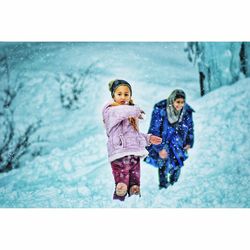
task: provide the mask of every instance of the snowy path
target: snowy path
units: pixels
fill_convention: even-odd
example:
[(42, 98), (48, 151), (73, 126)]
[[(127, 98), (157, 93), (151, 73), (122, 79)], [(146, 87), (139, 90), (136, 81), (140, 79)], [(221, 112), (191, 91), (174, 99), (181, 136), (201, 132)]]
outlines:
[[(21, 74), (29, 79), (25, 94), (19, 101), (18, 106), (22, 107), (17, 115), (17, 119), (21, 125), (30, 113), (31, 118), (39, 111), (48, 125), (41, 132), (52, 142), (48, 146), (50, 153), (28, 162), (23, 163), (22, 168), (0, 175), (0, 207), (166, 207), (250, 207), (250, 201), (249, 176), (250, 178), (249, 139), (248, 131), (250, 127), (248, 109), (249, 105), (250, 79), (242, 80), (234, 85), (222, 88), (211, 93), (203, 98), (199, 98), (199, 88), (196, 69), (187, 60), (183, 48), (183, 44), (173, 43), (104, 44), (100, 43), (93, 44), (89, 43), (84, 45), (80, 44), (70, 44), (66, 46), (40, 45), (18, 48), (12, 53), (19, 56), (10, 62), (13, 67), (13, 75)], [(114, 78), (124, 78), (132, 83), (135, 101), (144, 109), (147, 115), (146, 120), (142, 122), (140, 127), (143, 132), (147, 132), (153, 105), (164, 98), (175, 88), (180, 87), (186, 91), (190, 105), (197, 111), (194, 116), (195, 124), (195, 146), (190, 153), (190, 157), (182, 170), (182, 174), (178, 183), (167, 190), (158, 190), (157, 170), (142, 161), (142, 198), (132, 197), (123, 202), (112, 201), (112, 196), (114, 185), (110, 167), (107, 160), (106, 143), (106, 138), (101, 119), (101, 109), (104, 103), (110, 98), (107, 86), (108, 81)], [(96, 61), (95, 71), (88, 81), (84, 97), (85, 99), (81, 109), (70, 113), (65, 112), (57, 102), (58, 83), (54, 79), (54, 75), (63, 72), (76, 72)], [(26, 103), (31, 102), (33, 97), (36, 104), (31, 107)], [(20, 56), (26, 58), (23, 62), (17, 61)]]

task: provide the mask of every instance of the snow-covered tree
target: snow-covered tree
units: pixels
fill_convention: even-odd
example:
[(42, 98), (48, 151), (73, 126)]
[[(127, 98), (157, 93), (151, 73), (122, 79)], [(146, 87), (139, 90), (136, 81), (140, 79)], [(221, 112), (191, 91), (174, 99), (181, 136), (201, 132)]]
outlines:
[(84, 99), (84, 93), (87, 94), (92, 90), (87, 91), (90, 88), (87, 83), (87, 78), (88, 78), (95, 74), (94, 69), (97, 64), (99, 62), (97, 61), (91, 64), (83, 71), (71, 73), (63, 73), (56, 77), (56, 79), (60, 84), (60, 100), (63, 108), (65, 108), (70, 110), (79, 109), (82, 105), (83, 107), (85, 102), (86, 98), (86, 96)]
[[(202, 96), (211, 91), (225, 85), (229, 85), (235, 82), (240, 78), (242, 66), (242, 62), (245, 60), (242, 61), (240, 55), (243, 43), (241, 42), (188, 42), (184, 50), (188, 53), (188, 60), (198, 65), (199, 76), (200, 80), (200, 90)], [(244, 53), (244, 56), (246, 59), (249, 54), (249, 47)], [(246, 47), (250, 46), (247, 43)]]
[(32, 145), (40, 141), (40, 139), (32, 140), (33, 134), (38, 130), (41, 125), (41, 121), (38, 121), (29, 125), (23, 132), (17, 131), (14, 120), (14, 113), (13, 102), (16, 97), (20, 92), (23, 86), (22, 82), (15, 87), (10, 85), (9, 69), (7, 57), (6, 55), (0, 55), (0, 87), (1, 85), (0, 94), (0, 125), (1, 129), (0, 138), (0, 172), (6, 172), (10, 170), (19, 166), (20, 161), (22, 157), (30, 153), (33, 157), (40, 154), (41, 148), (34, 148)]
[(241, 64), (241, 69), (244, 74), (248, 77), (250, 77), (250, 43), (248, 42), (243, 42), (241, 48), (240, 54)]

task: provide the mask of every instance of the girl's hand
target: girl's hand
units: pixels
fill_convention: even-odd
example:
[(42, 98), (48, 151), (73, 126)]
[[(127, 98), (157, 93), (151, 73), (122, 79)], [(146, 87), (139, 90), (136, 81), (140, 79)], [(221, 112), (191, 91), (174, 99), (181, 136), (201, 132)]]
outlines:
[(151, 135), (150, 138), (150, 140), (149, 140), (151, 144), (155, 144), (156, 145), (161, 144), (162, 140), (163, 139), (157, 136)]
[(168, 154), (166, 150), (164, 149), (162, 149), (159, 153), (160, 158), (165, 159), (168, 157)]
[(144, 119), (144, 116), (142, 116), (146, 114), (145, 113), (143, 110), (140, 110), (141, 113), (139, 117), (138, 118), (140, 119)]
[(186, 145), (184, 148), (184, 150), (188, 151), (191, 147), (189, 146), (191, 145)]

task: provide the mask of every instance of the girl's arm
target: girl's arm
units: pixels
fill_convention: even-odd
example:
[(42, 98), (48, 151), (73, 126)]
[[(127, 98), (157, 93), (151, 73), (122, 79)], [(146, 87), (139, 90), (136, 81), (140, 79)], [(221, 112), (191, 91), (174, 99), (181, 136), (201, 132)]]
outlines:
[[(150, 126), (148, 133), (151, 134), (161, 137), (162, 137), (162, 130), (163, 120), (161, 114), (160, 116), (161, 109), (156, 106), (154, 106), (154, 110), (153, 110), (151, 119)], [(161, 144), (155, 145), (154, 146), (152, 143), (151, 148), (158, 153), (164, 148), (164, 143), (162, 140)]]
[(120, 123), (121, 121), (129, 118), (130, 117), (138, 117), (141, 115), (141, 111), (139, 107), (134, 105), (120, 105), (116, 106), (111, 106), (105, 111), (104, 116), (105, 123), (109, 131), (116, 125)]
[(147, 143), (147, 146), (150, 146), (151, 144), (158, 145), (162, 142), (162, 138), (161, 138), (157, 136), (151, 135), (153, 134), (148, 134), (140, 133), (145, 139)]
[(147, 143), (147, 146), (150, 146), (151, 145), (150, 138), (152, 134), (148, 134), (140, 133), (145, 139)]

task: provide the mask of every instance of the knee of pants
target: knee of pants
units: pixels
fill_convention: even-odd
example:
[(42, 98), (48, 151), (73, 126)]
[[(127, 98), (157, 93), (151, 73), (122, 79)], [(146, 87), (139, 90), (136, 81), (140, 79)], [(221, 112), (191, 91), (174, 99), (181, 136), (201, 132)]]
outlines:
[(129, 183), (129, 173), (121, 171), (119, 172), (113, 173), (116, 185), (121, 182), (126, 184), (128, 187)]

